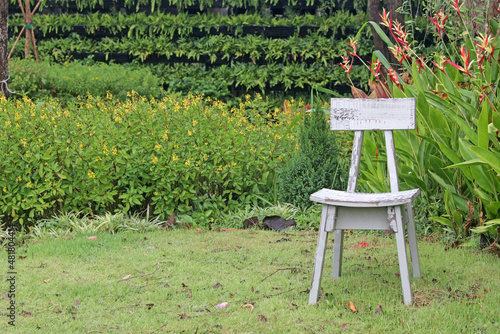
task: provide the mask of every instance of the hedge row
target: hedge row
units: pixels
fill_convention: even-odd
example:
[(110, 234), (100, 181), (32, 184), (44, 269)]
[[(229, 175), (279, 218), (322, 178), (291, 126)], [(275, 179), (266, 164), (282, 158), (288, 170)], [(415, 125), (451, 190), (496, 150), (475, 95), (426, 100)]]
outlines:
[(77, 211), (92, 214), (106, 212), (140, 212), (148, 208), (158, 216), (166, 219), (173, 211), (178, 214), (189, 213), (198, 223), (207, 225), (220, 214), (246, 204), (261, 204), (276, 197), (276, 174), (280, 164), (297, 150), (292, 121), (299, 112), (299, 103), (287, 104), (284, 110), (268, 110), (266, 101), (260, 97), (244, 99), (239, 106), (231, 107), (221, 102), (196, 96), (183, 97), (173, 94), (160, 100), (143, 98), (131, 93), (127, 102), (121, 102), (111, 97), (100, 99), (89, 96), (64, 108), (56, 101), (34, 103), (29, 100), (0, 100), (0, 151), (4, 153), (0, 165), (0, 215), (4, 215), (4, 219), (26, 223), (51, 216), (60, 212)]

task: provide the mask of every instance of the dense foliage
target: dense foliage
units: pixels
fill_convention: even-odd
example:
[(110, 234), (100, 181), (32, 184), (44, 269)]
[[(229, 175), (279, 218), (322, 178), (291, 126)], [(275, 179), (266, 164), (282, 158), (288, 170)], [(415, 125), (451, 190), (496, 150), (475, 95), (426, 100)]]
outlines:
[[(351, 35), (363, 24), (365, 13), (356, 14), (346, 11), (338, 10), (326, 16), (302, 15), (288, 18), (255, 14), (244, 14), (224, 16), (181, 14), (176, 15), (157, 13), (148, 15), (144, 13), (122, 14), (37, 15), (33, 17), (34, 32), (37, 37), (37, 48), (39, 57), (46, 61), (61, 63), (79, 59), (91, 59), (102, 62), (131, 63), (148, 67), (152, 64), (163, 69), (155, 71), (167, 90), (184, 92), (190, 87), (199, 92), (209, 94), (215, 98), (225, 98), (236, 94), (240, 90), (244, 92), (259, 91), (263, 94), (274, 92), (308, 91), (312, 85), (346, 89), (347, 76), (337, 65), (343, 52), (348, 46), (347, 36)], [(12, 59), (24, 57), (24, 33), (14, 49), (15, 42), (24, 22), (21, 17), (15, 16), (10, 19), (10, 32), (9, 47), (12, 51)], [(357, 52), (361, 55), (368, 55), (372, 48), (368, 37), (364, 36)], [(353, 69), (351, 76), (355, 81), (364, 83), (368, 77), (365, 72)], [(183, 67), (183, 77), (177, 74), (178, 67)]]
[(345, 186), (345, 167), (339, 157), (338, 150), (336, 144), (336, 137), (334, 132), (330, 131), (328, 123), (328, 119), (321, 109), (313, 109), (312, 113), (307, 113), (300, 129), (299, 142), (300, 149), (297, 153), (285, 166), (280, 177), (280, 187), (279, 198), (282, 203), (290, 203), (299, 207), (309, 207), (314, 203), (309, 200), (311, 194), (323, 188), (344, 190)]
[(13, 98), (27, 96), (34, 100), (46, 99), (50, 97), (55, 97), (66, 100), (88, 95), (105, 97), (108, 93), (121, 100), (126, 100), (128, 92), (134, 91), (142, 96), (160, 98), (166, 93), (161, 89), (160, 79), (154, 75), (146, 68), (137, 67), (133, 69), (115, 64), (92, 63), (88, 64), (76, 63), (53, 64), (46, 61), (38, 63), (32, 60), (24, 60), (14, 59), (9, 62), (9, 69), (11, 80), (10, 88), (14, 93)]
[[(376, 52), (374, 61), (368, 65), (372, 74), (373, 97), (415, 97), (417, 101), (417, 131), (397, 134), (400, 176), (408, 187), (419, 187), (422, 191), (421, 199), (430, 205), (433, 201), (441, 202), (439, 215), (431, 218), (445, 227), (456, 241), (464, 239), (472, 231), (489, 234), (498, 238), (500, 230), (500, 199), (498, 193), (500, 186), (500, 144), (498, 133), (500, 126), (498, 87), (500, 43), (498, 18), (487, 22), (469, 18), (458, 1), (452, 1), (449, 7), (429, 13), (430, 20), (434, 23), (436, 41), (431, 55), (427, 57), (416, 52), (417, 43), (401, 24), (392, 20), (390, 13), (383, 12), (381, 24), (387, 27), (393, 42), (378, 25), (372, 24), (390, 47), (391, 52), (400, 63), (399, 70), (391, 65), (380, 52)], [(383, 181), (384, 169), (384, 159), (376, 159), (378, 148), (382, 146), (382, 137), (371, 136), (365, 139), (365, 152), (368, 156), (365, 162), (362, 184), (364, 188), (374, 190), (386, 190), (388, 185)], [(369, 97), (361, 91), (353, 88), (354, 95), (358, 97)], [(382, 79), (382, 65), (387, 70), (388, 82)], [(350, 59), (346, 57), (344, 67), (349, 70)], [(486, 33), (481, 32), (479, 26), (485, 27)]]

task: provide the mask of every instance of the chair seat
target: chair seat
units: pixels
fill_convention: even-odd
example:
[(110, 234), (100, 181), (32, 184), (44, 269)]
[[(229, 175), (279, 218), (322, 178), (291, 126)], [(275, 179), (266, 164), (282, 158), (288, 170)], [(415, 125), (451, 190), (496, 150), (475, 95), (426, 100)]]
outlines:
[(415, 189), (404, 191), (385, 193), (353, 193), (329, 189), (325, 188), (310, 195), (310, 200), (316, 202), (328, 205), (350, 207), (383, 207), (406, 204), (411, 203), (420, 194), (420, 189)]

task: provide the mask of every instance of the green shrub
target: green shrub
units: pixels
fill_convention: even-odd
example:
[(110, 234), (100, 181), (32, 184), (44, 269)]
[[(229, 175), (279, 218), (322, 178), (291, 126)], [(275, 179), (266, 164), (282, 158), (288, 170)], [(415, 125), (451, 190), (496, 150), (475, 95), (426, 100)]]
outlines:
[(34, 103), (30, 100), (0, 100), (0, 153), (0, 215), (5, 215), (4, 219), (22, 222), (33, 221), (72, 211), (84, 214), (131, 213), (143, 212), (148, 208), (162, 220), (172, 213), (190, 215), (194, 224), (206, 227), (224, 212), (245, 205), (261, 205), (273, 200), (276, 170), (289, 154), (293, 154), (296, 144), (291, 130), (294, 113), (290, 110), (269, 112), (266, 108), (267, 102), (260, 97), (244, 99), (238, 107), (231, 108), (221, 102), (194, 96), (183, 97), (173, 93), (167, 98), (150, 100), (133, 94), (124, 102), (109, 98), (84, 98), (77, 102), (69, 102), (65, 108), (55, 101)]
[(340, 189), (344, 188), (344, 168), (339, 158), (339, 154), (337, 149), (335, 133), (329, 130), (328, 123), (324, 113), (320, 110), (315, 109), (310, 114), (306, 114), (301, 128), (299, 140), (300, 146), (300, 150), (297, 155), (290, 160), (282, 171), (280, 178), (280, 186), (279, 197), (281, 202), (290, 203), (296, 206), (303, 207), (309, 207), (314, 203), (309, 200), (311, 194), (323, 188)]
[(33, 99), (41, 99), (50, 96), (66, 99), (89, 95), (104, 97), (109, 93), (122, 100), (126, 100), (127, 92), (134, 91), (143, 96), (159, 98), (164, 94), (160, 85), (160, 80), (145, 68), (136, 68), (132, 69), (116, 64), (93, 63), (89, 65), (75, 62), (60, 64), (52, 64), (48, 62), (37, 63), (31, 60), (12, 59), (9, 63), (11, 82), (10, 88), (20, 96), (27, 96)]

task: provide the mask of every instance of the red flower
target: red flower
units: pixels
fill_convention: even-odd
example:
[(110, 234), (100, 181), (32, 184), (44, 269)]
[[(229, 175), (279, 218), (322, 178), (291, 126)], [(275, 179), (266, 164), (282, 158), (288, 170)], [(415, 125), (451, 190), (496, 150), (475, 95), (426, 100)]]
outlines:
[(343, 63), (340, 63), (340, 65), (345, 71), (348, 75), (349, 75), (352, 68), (353, 62), (346, 56), (342, 56), (343, 60)]
[(442, 10), (434, 15), (434, 20), (430, 16), (429, 18), (434, 24), (440, 37), (442, 36), (441, 32), (444, 32), (446, 35), (445, 27), (445, 23), (448, 18), (449, 15), (444, 16), (444, 11), (445, 10), (441, 9)]

